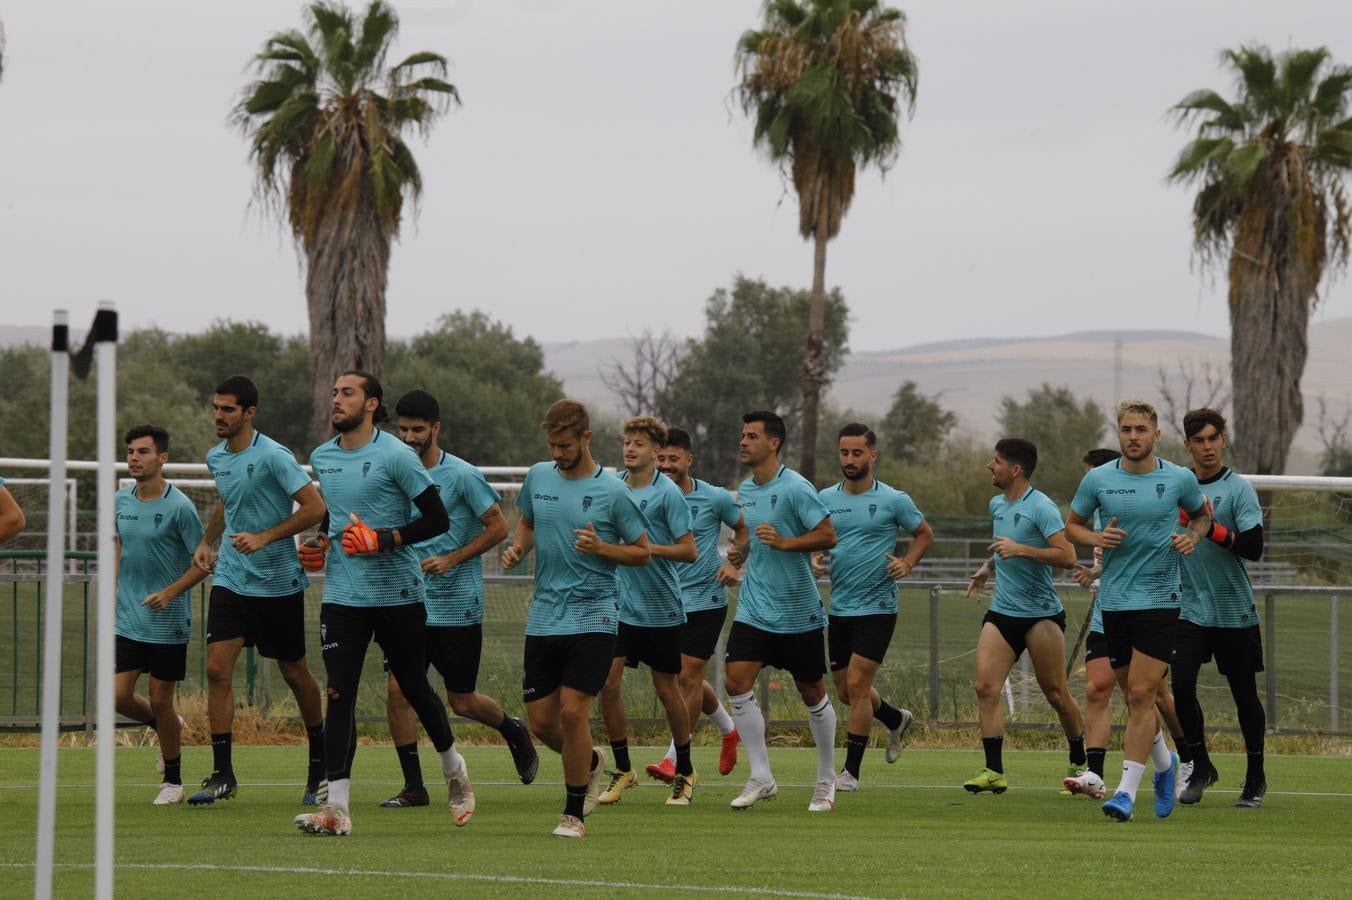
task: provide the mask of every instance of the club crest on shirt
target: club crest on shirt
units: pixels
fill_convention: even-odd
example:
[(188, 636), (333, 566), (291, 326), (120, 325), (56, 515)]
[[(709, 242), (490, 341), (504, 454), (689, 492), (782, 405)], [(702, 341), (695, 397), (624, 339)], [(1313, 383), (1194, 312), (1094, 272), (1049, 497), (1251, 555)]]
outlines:
[(1164, 495), (1167, 486), (1163, 483), (1155, 483), (1155, 491), (1157, 495), (1157, 498), (1162, 499)]
[(775, 509), (777, 502), (778, 498), (777, 494), (772, 494), (770, 500), (772, 511)]
[(1016, 512), (1013, 517), (1014, 525), (1016, 528), (1020, 524), (1021, 518), (1021, 513)]
[(640, 501), (639, 505), (640, 511), (645, 511), (649, 500), (645, 498)]
[(868, 506), (868, 510), (870, 518), (871, 519), (875, 517), (877, 509), (877, 503), (870, 503)]
[(155, 528), (158, 529), (164, 517), (162, 513), (155, 513), (153, 523)]
[(255, 465), (251, 463), (246, 466), (246, 479), (251, 480), (253, 474), (255, 469)]
[(587, 495), (582, 498), (582, 508), (583, 512), (588, 511), (593, 502), (593, 498), (591, 495)]
[(362, 475), (364, 479), (367, 475), (372, 465), (370, 461), (366, 461), (363, 465), (362, 470)]

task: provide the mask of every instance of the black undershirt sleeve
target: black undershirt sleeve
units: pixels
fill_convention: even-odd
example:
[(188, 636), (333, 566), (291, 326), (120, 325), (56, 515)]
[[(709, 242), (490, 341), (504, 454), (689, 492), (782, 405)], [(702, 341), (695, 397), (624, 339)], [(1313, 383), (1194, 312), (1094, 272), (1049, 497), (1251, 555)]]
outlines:
[(419, 518), (396, 529), (399, 533), (401, 544), (407, 545), (424, 541), (446, 532), (449, 528), (449, 518), (436, 486), (430, 486), (412, 501), (420, 513)]
[(323, 537), (327, 538), (329, 532), (330, 522), (330, 516), (327, 507), (318, 528), (318, 534)]
[(1231, 552), (1251, 561), (1258, 561), (1262, 555), (1263, 545), (1263, 529), (1261, 524), (1243, 532), (1232, 533), (1233, 539), (1229, 548)]

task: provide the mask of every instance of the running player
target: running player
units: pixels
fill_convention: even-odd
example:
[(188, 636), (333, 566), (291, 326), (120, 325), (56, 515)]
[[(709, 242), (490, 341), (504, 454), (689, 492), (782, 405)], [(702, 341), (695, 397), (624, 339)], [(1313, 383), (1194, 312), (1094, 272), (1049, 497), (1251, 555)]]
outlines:
[[(310, 461), (328, 506), (317, 547), (308, 542), (300, 548), (301, 563), (313, 572), (328, 564), (320, 616), (321, 646), (327, 672), (327, 704), (324, 739), (328, 798), (319, 812), (295, 817), (297, 827), (311, 834), (342, 835), (351, 834), (350, 804), (351, 770), (356, 748), (356, 701), (362, 668), (372, 637), (381, 646), (390, 669), (437, 750), (447, 784), (450, 814), (456, 827), (467, 824), (476, 806), (465, 763), (456, 747), (444, 705), (427, 680), (425, 585), (418, 556), (411, 545), (444, 533), (450, 523), (435, 484), (411, 448), (376, 426), (386, 418), (381, 385), (371, 374), (356, 369), (342, 374), (334, 385), (332, 422), (339, 435), (314, 449)], [(416, 507), (419, 517), (408, 522), (410, 502)]]
[(747, 565), (734, 622), (728, 636), (725, 681), (730, 708), (750, 760), (750, 776), (742, 792), (730, 803), (734, 809), (747, 809), (760, 800), (774, 798), (778, 789), (769, 764), (765, 721), (753, 691), (757, 676), (766, 665), (789, 670), (808, 709), (810, 730), (818, 752), (816, 781), (808, 811), (827, 812), (834, 808), (836, 785), (834, 758), (836, 715), (825, 688), (824, 612), (809, 560), (810, 553), (832, 549), (837, 540), (829, 514), (810, 481), (778, 462), (787, 435), (783, 420), (772, 411), (750, 411), (743, 416), (739, 458), (752, 472), (738, 487), (746, 523), (753, 533), (748, 546), (741, 545), (735, 559)]
[[(1148, 756), (1154, 765), (1155, 813), (1165, 818), (1174, 810), (1178, 757), (1167, 748), (1155, 708), (1158, 688), (1172, 656), (1180, 602), (1179, 559), (1193, 552), (1212, 524), (1196, 477), (1190, 471), (1157, 458), (1153, 449), (1159, 437), (1158, 418), (1152, 405), (1130, 400), (1117, 408), (1118, 435), (1124, 458), (1086, 473), (1072, 502), (1066, 535), (1076, 544), (1104, 549), (1100, 597), (1109, 660), (1129, 705), (1122, 776), (1115, 793), (1103, 806), (1104, 813), (1119, 821), (1129, 821)], [(1110, 519), (1102, 531), (1093, 531), (1086, 526), (1096, 510)], [(1187, 529), (1177, 530), (1177, 511), (1181, 506), (1192, 517)]]
[[(728, 601), (727, 586), (737, 580), (737, 568), (721, 565), (718, 543), (723, 524), (733, 529), (732, 543), (746, 545), (749, 536), (738, 503), (729, 491), (692, 477), (690, 471), (694, 460), (689, 433), (679, 428), (668, 428), (666, 444), (657, 451), (657, 468), (680, 488), (689, 507), (698, 555), (695, 563), (678, 567), (687, 618), (682, 641), (680, 682), (692, 731), (702, 711), (722, 734), (718, 768), (720, 775), (729, 775), (736, 766), (738, 735), (732, 720), (719, 701), (718, 694), (705, 679), (708, 661), (713, 657), (726, 617)], [(668, 784), (676, 777), (676, 749), (672, 741), (662, 762), (647, 765), (647, 774)]]
[(1194, 768), (1179, 800), (1187, 805), (1201, 801), (1204, 789), (1219, 779), (1206, 747), (1202, 708), (1197, 698), (1196, 681), (1201, 665), (1214, 657), (1218, 671), (1228, 680), (1247, 752), (1247, 773), (1237, 807), (1258, 808), (1266, 791), (1264, 756), (1265, 713), (1257, 690), (1256, 673), (1264, 670), (1259, 618), (1244, 560), (1259, 560), (1263, 545), (1262, 513), (1254, 487), (1223, 464), (1228, 442), (1225, 417), (1217, 410), (1205, 408), (1188, 411), (1183, 420), (1186, 446), (1194, 461), (1194, 471), (1209, 502), (1212, 520), (1206, 541), (1182, 562), (1183, 602), (1175, 643), (1173, 686), (1187, 746), (1194, 759)]
[[(451, 711), (496, 729), (505, 739), (521, 782), (531, 784), (538, 768), (538, 758), (524, 723), (507, 715), (495, 699), (476, 690), (482, 647), (482, 626), (484, 611), (483, 555), (507, 538), (508, 528), (499, 504), (500, 498), (477, 468), (439, 448), (440, 412), (438, 400), (423, 390), (413, 390), (400, 398), (395, 408), (401, 440), (413, 448), (436, 485), (450, 522), (448, 532), (413, 546), (427, 580), (427, 661), (443, 676)], [(387, 718), (404, 779), (403, 790), (380, 805), (387, 808), (426, 806), (429, 802), (418, 755), (416, 717), (392, 673), (388, 680)]]
[[(175, 685), (185, 678), (187, 649), (191, 628), (190, 590), (204, 579), (207, 573), (193, 564), (193, 552), (204, 531), (192, 501), (162, 478), (162, 466), (168, 461), (169, 433), (161, 427), (147, 424), (131, 428), (125, 435), (128, 470), (135, 483), (118, 491), (116, 498), (117, 586), (115, 625), (115, 702), (117, 713), (156, 729), (164, 766), (162, 784), (153, 805), (178, 804), (184, 799), (181, 771), (181, 719), (174, 709)], [(134, 692), (142, 672), (149, 673), (149, 699)]]
[[(277, 660), (278, 670), (296, 698), (309, 742), (309, 763), (302, 805), (315, 805), (319, 783), (324, 778), (323, 711), (318, 686), (306, 662), (304, 593), (309, 582), (297, 559), (293, 535), (319, 524), (326, 509), (316, 487), (295, 459), (291, 451), (253, 428), (260, 393), (254, 383), (244, 376), (231, 376), (216, 387), (213, 401), (215, 433), (223, 441), (207, 452), (206, 461), (220, 496), (193, 559), (204, 572), (214, 572), (207, 621), (208, 714), (213, 755), (213, 772), (188, 799), (190, 805), (207, 805), (236, 796), (238, 785), (232, 762), (233, 676), (241, 649), (254, 645), (259, 655)], [(219, 554), (211, 548), (221, 540)]]
[(566, 793), (565, 809), (553, 834), (567, 839), (584, 837), (583, 819), (595, 806), (606, 755), (602, 748), (592, 746), (589, 721), (593, 700), (605, 684), (612, 662), (618, 615), (616, 566), (647, 566), (651, 556), (645, 518), (625, 485), (595, 462), (590, 451), (591, 434), (587, 409), (575, 400), (560, 400), (550, 407), (542, 424), (553, 460), (531, 466), (517, 499), (521, 517), (513, 543), (504, 550), (501, 559), (504, 570), (518, 565), (533, 548), (536, 553), (534, 589), (527, 621), (524, 654), (523, 694), (531, 730), (544, 744), (562, 756)]
[[(994, 486), (1002, 491), (988, 503), (995, 541), (989, 549), (994, 555), (995, 588), (990, 607), (984, 617), (976, 651), (975, 674), (985, 766), (962, 786), (968, 791), (1003, 793), (1009, 786), (1001, 765), (1004, 724), (1000, 692), (1011, 669), (1026, 648), (1043, 694), (1058, 716), (1069, 744), (1070, 778), (1083, 773), (1086, 764), (1085, 741), (1080, 708), (1067, 688), (1064, 661), (1065, 612), (1053, 582), (1051, 568), (1072, 568), (1076, 558), (1056, 504), (1029, 483), (1038, 463), (1035, 444), (1020, 438), (1004, 438), (996, 443), (993, 457), (987, 465)], [(975, 575), (969, 596), (981, 587)]]
[(666, 713), (676, 753), (675, 775), (667, 805), (690, 805), (697, 778), (690, 759), (690, 719), (678, 680), (681, 670), (681, 649), (686, 619), (679, 571), (697, 559), (697, 549), (691, 528), (691, 515), (680, 491), (671, 480), (656, 470), (656, 454), (667, 438), (666, 426), (652, 415), (627, 418), (622, 424), (624, 472), (621, 477), (647, 520), (651, 560), (647, 566), (619, 568), (620, 599), (618, 631), (609, 675), (601, 694), (601, 707), (616, 766), (609, 773), (610, 783), (597, 802), (606, 805), (619, 802), (624, 792), (638, 782), (630, 761), (627, 737), (627, 721), (621, 690), (624, 669), (646, 663), (650, 668), (654, 690)]
[(0, 544), (5, 543), (23, 531), (26, 526), (26, 521), (23, 511), (10, 492), (3, 486), (5, 482), (4, 478), (0, 475)]
[[(829, 664), (839, 700), (849, 706), (844, 769), (836, 776), (837, 791), (858, 791), (860, 770), (874, 717), (888, 730), (885, 758), (889, 764), (898, 760), (913, 715), (909, 710), (895, 708), (883, 700), (873, 685), (896, 626), (898, 605), (898, 580), (909, 575), (933, 543), (933, 531), (909, 496), (872, 477), (878, 456), (875, 433), (866, 425), (850, 422), (838, 432), (838, 452), (843, 480), (818, 494), (828, 510), (837, 536), (836, 548), (812, 557), (818, 575), (825, 575), (829, 563), (831, 586), (827, 637)], [(898, 528), (913, 536), (907, 552), (901, 559), (895, 556)]]

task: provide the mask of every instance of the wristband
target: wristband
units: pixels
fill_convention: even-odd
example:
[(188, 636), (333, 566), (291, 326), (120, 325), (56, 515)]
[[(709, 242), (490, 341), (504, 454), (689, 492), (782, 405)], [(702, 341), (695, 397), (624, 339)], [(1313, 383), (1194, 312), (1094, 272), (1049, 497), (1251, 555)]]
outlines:
[(1229, 530), (1221, 523), (1213, 519), (1207, 536), (1217, 544), (1228, 549), (1232, 541), (1233, 536)]

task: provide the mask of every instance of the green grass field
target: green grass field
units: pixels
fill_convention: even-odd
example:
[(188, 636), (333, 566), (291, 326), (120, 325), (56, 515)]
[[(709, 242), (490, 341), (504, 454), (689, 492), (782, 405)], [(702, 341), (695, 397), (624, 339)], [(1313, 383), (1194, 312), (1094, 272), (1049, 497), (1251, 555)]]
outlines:
[[(422, 895), (587, 897), (625, 895), (648, 897), (763, 893), (774, 896), (1165, 896), (1173, 894), (1244, 896), (1347, 896), (1347, 840), (1352, 831), (1352, 795), (1347, 758), (1271, 757), (1267, 765), (1271, 790), (1261, 810), (1233, 809), (1244, 766), (1240, 756), (1218, 756), (1222, 780), (1197, 807), (1181, 808), (1167, 821), (1154, 818), (1148, 789), (1141, 794), (1136, 821), (1123, 825), (1106, 820), (1094, 801), (1058, 795), (1064, 756), (1050, 752), (1006, 753), (1012, 788), (1003, 796), (968, 796), (958, 786), (981, 762), (979, 752), (908, 750), (894, 767), (870, 750), (861, 793), (840, 796), (834, 813), (806, 813), (816, 757), (811, 749), (773, 748), (772, 759), (781, 788), (779, 799), (739, 813), (726, 806), (746, 777), (746, 761), (727, 779), (715, 775), (715, 749), (696, 748), (696, 765), (707, 774), (690, 808), (666, 808), (661, 786), (644, 784), (588, 819), (586, 839), (569, 843), (549, 836), (563, 802), (558, 758), (546, 752), (536, 785), (516, 784), (507, 752), (499, 747), (467, 748), (479, 809), (467, 828), (453, 829), (442, 803), (425, 809), (381, 810), (376, 804), (397, 789), (398, 767), (388, 745), (359, 750), (352, 791), (354, 834), (345, 838), (312, 838), (293, 829), (304, 761), (301, 747), (236, 749), (241, 796), (212, 808), (151, 807), (157, 786), (153, 747), (117, 749), (117, 889), (121, 896), (385, 897)], [(60, 753), (56, 894), (72, 898), (92, 893), (94, 750), (64, 750)], [(0, 896), (31, 893), (38, 769), (37, 750), (0, 749)], [(207, 748), (189, 747), (184, 756), (185, 783), (202, 777), (211, 760)], [(424, 750), (424, 768), (434, 785), (435, 756)], [(637, 749), (634, 764), (649, 762), (659, 751)], [(1109, 755), (1110, 787), (1120, 755)]]

